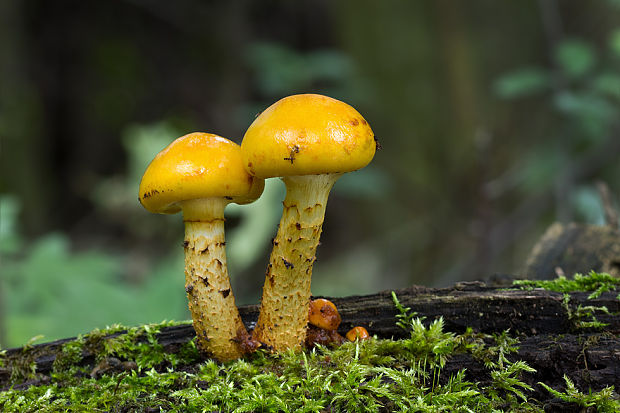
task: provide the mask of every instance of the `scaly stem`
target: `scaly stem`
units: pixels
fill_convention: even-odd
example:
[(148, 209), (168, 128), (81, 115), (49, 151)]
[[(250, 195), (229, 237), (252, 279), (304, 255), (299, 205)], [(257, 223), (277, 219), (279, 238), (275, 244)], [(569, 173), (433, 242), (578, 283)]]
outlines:
[(341, 174), (321, 174), (323, 175), (292, 176), (282, 178), (288, 190), (283, 205), (283, 212), (277, 234), (273, 241), (273, 247), (264, 285), (258, 322), (253, 333), (253, 338), (271, 347), (276, 352), (291, 348), (299, 349), (304, 343), (308, 318), (312, 269), (322, 229), (326, 204), (331, 188)]
[(243, 354), (237, 339), (247, 333), (236, 306), (228, 275), (225, 248), (224, 221), (224, 209), (229, 201), (222, 198), (209, 198), (182, 202), (185, 226), (185, 271), (186, 283), (185, 288), (188, 296), (189, 306), (198, 340), (198, 347), (221, 362), (239, 358)]

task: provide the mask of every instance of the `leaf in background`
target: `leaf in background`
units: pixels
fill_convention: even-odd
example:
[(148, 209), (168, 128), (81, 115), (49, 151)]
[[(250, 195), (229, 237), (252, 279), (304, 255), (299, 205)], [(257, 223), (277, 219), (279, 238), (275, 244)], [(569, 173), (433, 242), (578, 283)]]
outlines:
[(24, 251), (25, 255), (18, 260), (14, 259), (3, 265), (3, 286), (6, 290), (7, 328), (8, 346), (22, 345), (29, 337), (42, 334), (49, 340), (72, 336), (115, 323), (135, 325), (167, 319), (188, 319), (187, 306), (184, 285), (182, 248), (176, 253), (159, 261), (150, 277), (140, 285), (131, 284), (122, 278), (123, 270), (122, 256), (98, 251), (71, 252), (67, 237), (60, 234), (51, 234), (37, 240)]
[(530, 96), (548, 89), (550, 84), (550, 78), (548, 73), (542, 69), (530, 67), (531, 68), (524, 68), (505, 74), (495, 81), (493, 85), (493, 89), (496, 95), (501, 98), (508, 99)]
[(143, 322), (157, 322), (165, 319), (170, 320), (186, 320), (191, 318), (188, 308), (186, 293), (184, 289), (185, 285), (184, 270), (184, 254), (182, 248), (176, 248), (172, 252), (155, 263), (143, 285), (138, 286), (139, 290), (135, 293), (139, 301), (138, 305), (133, 307), (136, 311), (136, 323)]
[(607, 139), (607, 133), (608, 129), (618, 115), (618, 107), (612, 104), (604, 98), (596, 94), (587, 92), (583, 93), (563, 92), (554, 96), (554, 104), (559, 111), (568, 115), (570, 120), (575, 122), (575, 129), (578, 133), (576, 135), (578, 141), (586, 142), (601, 142)]
[(68, 239), (60, 234), (50, 234), (36, 241), (27, 252), (25, 259), (14, 268), (11, 280), (18, 287), (16, 296), (21, 304), (19, 310), (24, 312), (37, 311), (51, 304), (58, 302), (64, 302), (75, 286), (82, 286), (84, 295), (101, 293), (95, 288), (90, 288), (98, 284), (118, 280), (121, 269), (119, 260), (101, 253), (87, 252), (70, 254)]
[(620, 58), (620, 29), (615, 29), (611, 34), (609, 38), (609, 48), (611, 52), (616, 58)]
[(21, 246), (22, 241), (18, 229), (18, 216), (20, 203), (16, 196), (0, 194), (0, 254), (13, 254), (18, 252)]
[(249, 49), (247, 54), (250, 65), (256, 70), (257, 84), (262, 93), (268, 96), (286, 95), (293, 91), (298, 91), (308, 86), (310, 75), (304, 60), (301, 55), (281, 45), (270, 43), (255, 43)]
[(569, 78), (575, 79), (583, 76), (589, 72), (594, 67), (596, 59), (594, 48), (588, 43), (582, 40), (573, 39), (562, 42), (556, 49), (554, 55), (557, 63), (565, 75)]
[(353, 66), (349, 58), (340, 51), (330, 50), (317, 50), (307, 54), (306, 60), (311, 73), (314, 78), (327, 81), (333, 81), (337, 82), (347, 78), (353, 72)]
[(587, 223), (598, 225), (604, 225), (605, 221), (603, 208), (601, 204), (599, 193), (594, 186), (590, 185), (588, 186), (582, 186), (576, 189), (572, 192), (571, 201), (573, 208), (580, 218)]
[(257, 86), (265, 96), (283, 96), (301, 92), (306, 92), (310, 89), (322, 92), (335, 88), (340, 89), (351, 76), (354, 66), (348, 56), (339, 51), (326, 49), (313, 51), (306, 53), (301, 53), (279, 44), (264, 42), (253, 43), (247, 50), (247, 59), (255, 72)]
[(232, 229), (227, 231), (227, 259), (231, 274), (235, 274), (244, 270), (254, 263), (269, 246), (270, 238), (274, 236), (282, 211), (280, 206), (285, 194), (284, 184), (278, 179), (267, 179), (265, 183), (265, 188), (261, 197), (252, 204), (244, 205), (230, 204), (226, 210), (226, 216), (237, 216), (241, 217), (239, 225)]
[(620, 76), (614, 73), (604, 73), (597, 76), (593, 79), (593, 91), (613, 98), (620, 101)]

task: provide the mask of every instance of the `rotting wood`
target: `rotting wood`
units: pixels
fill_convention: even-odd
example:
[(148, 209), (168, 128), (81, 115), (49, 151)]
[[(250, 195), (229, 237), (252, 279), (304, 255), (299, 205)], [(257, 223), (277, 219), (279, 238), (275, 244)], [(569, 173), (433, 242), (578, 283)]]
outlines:
[[(542, 382), (557, 390), (564, 390), (566, 386), (563, 378), (565, 374), (580, 390), (586, 393), (590, 390), (599, 391), (608, 386), (614, 386), (616, 390), (620, 387), (620, 337), (606, 333), (596, 334), (568, 334), (554, 335), (548, 334), (526, 337), (521, 340), (518, 351), (507, 356), (510, 361), (523, 360), (537, 372), (522, 375), (523, 381), (532, 386), (533, 391), (528, 393), (529, 398), (547, 402), (553, 401), (554, 406), (547, 411), (583, 411), (578, 409), (574, 410), (577, 406), (554, 398), (538, 382)], [(467, 354), (457, 354), (447, 362), (439, 382), (444, 383), (461, 369), (466, 369), (468, 378), (473, 378), (483, 386), (491, 383), (491, 376), (483, 363)]]

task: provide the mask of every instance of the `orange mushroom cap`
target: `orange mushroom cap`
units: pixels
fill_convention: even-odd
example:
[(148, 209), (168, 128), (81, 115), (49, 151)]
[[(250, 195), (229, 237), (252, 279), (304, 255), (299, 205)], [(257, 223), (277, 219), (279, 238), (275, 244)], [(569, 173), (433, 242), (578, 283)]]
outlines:
[(357, 339), (362, 340), (370, 338), (370, 336), (368, 332), (365, 328), (360, 326), (356, 326), (350, 330), (346, 333), (346, 338), (350, 341), (356, 341)]
[(178, 138), (159, 153), (148, 166), (141, 180), (139, 191), (139, 200), (148, 211), (156, 213), (175, 213), (181, 210), (179, 202), (196, 199), (215, 197), (226, 197), (237, 203), (251, 203), (263, 193), (264, 181), (253, 177), (245, 171), (242, 160), (240, 146), (229, 140), (214, 134), (195, 132)]
[(335, 305), (329, 300), (320, 298), (320, 299), (311, 300), (309, 308), (309, 323), (317, 327), (327, 330), (336, 330), (340, 324), (341, 318)]
[(374, 135), (367, 121), (350, 105), (330, 97), (314, 94), (301, 94), (284, 98), (273, 104), (259, 115), (247, 130), (242, 142), (243, 160), (245, 166), (252, 175), (262, 178), (349, 172), (365, 167), (372, 159), (376, 150)]

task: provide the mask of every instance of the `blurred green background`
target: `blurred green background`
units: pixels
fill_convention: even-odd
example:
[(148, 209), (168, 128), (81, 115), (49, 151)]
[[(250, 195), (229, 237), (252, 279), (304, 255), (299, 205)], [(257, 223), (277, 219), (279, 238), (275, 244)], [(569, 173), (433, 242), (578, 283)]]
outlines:
[[(383, 147), (369, 167), (340, 179), (331, 195), (313, 279), (314, 295), (362, 294), (416, 284), (443, 286), (455, 281), (485, 278), (495, 273), (519, 273), (531, 245), (554, 220), (601, 223), (603, 214), (594, 183), (604, 180), (616, 195), (620, 189), (620, 1), (536, 0), (408, 1), (155, 1), (3, 0), (0, 7), (0, 347), (16, 346), (41, 333), (47, 341), (115, 323), (134, 324), (189, 318), (183, 280), (181, 216), (158, 216), (147, 213), (137, 202), (137, 186), (151, 157), (178, 136), (194, 131), (214, 132), (239, 142), (256, 114), (283, 96), (303, 92), (321, 93), (346, 101), (359, 110), (370, 123)], [(280, 215), (283, 184), (271, 179), (261, 200), (249, 206), (227, 208), (227, 233), (230, 270), (238, 304), (258, 303), (272, 238)]]

